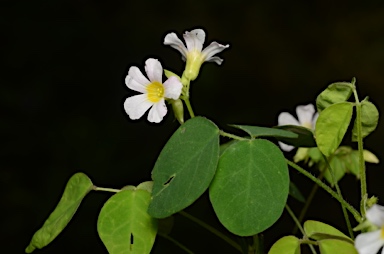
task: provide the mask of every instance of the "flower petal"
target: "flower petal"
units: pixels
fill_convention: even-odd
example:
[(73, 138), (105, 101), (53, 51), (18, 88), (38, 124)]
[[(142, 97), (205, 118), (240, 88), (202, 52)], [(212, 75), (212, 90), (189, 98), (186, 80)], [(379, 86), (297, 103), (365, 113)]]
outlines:
[(164, 99), (162, 99), (157, 103), (155, 103), (148, 113), (148, 121), (156, 123), (158, 123), (164, 119), (162, 118), (166, 115), (167, 111), (167, 108), (165, 104)]
[(315, 109), (313, 105), (311, 104), (307, 104), (309, 105), (301, 105), (296, 107), (296, 112), (300, 125), (305, 126), (309, 126), (307, 125), (312, 124), (313, 117), (315, 113)]
[(291, 114), (286, 112), (283, 112), (279, 114), (278, 119), (278, 124), (279, 126), (284, 125), (295, 125), (299, 126), (300, 124)]
[(288, 145), (279, 141), (278, 143), (280, 147), (283, 151), (289, 152), (293, 150), (295, 147), (290, 145)]
[(376, 204), (375, 203), (372, 207), (367, 210), (366, 215), (367, 219), (375, 225), (379, 227), (380, 227), (384, 226), (384, 207)]
[(373, 254), (377, 253), (380, 248), (384, 245), (384, 241), (381, 237), (381, 230), (378, 230), (374, 231), (360, 234), (356, 237), (355, 242), (355, 248), (358, 250), (359, 254)]
[(320, 113), (316, 112), (313, 117), (312, 122), (312, 127), (314, 128), (312, 128), (314, 131), (316, 124), (317, 120), (319, 116), (319, 114)]
[(205, 61), (210, 62), (216, 62), (220, 66), (223, 61), (221, 58), (217, 57), (212, 57), (215, 55), (219, 53), (225, 49), (229, 47), (229, 45), (223, 45), (216, 42), (212, 42), (210, 45), (205, 48), (202, 52), (203, 55), (205, 55)]
[(141, 72), (136, 66), (131, 66), (133, 67), (130, 67), (128, 74), (125, 79), (125, 82), (128, 87), (129, 88), (135, 91), (141, 92), (142, 93), (146, 93), (146, 87), (150, 82)]
[(170, 98), (175, 100), (179, 98), (180, 96), (183, 85), (182, 84), (177, 77), (173, 76), (172, 76), (163, 83), (164, 89), (165, 87), (164, 97), (166, 98)]
[(170, 33), (166, 35), (164, 39), (164, 45), (168, 45), (177, 50), (182, 54), (184, 61), (186, 58), (186, 56), (188, 51), (184, 44), (183, 43), (177, 36), (175, 33)]
[(188, 52), (196, 50), (199, 52), (201, 52), (203, 47), (203, 44), (205, 40), (205, 34), (204, 30), (200, 29), (195, 29), (190, 32), (186, 31), (183, 36), (187, 46)]
[(141, 95), (137, 95), (127, 98), (124, 103), (124, 108), (127, 114), (129, 115), (130, 119), (135, 120), (140, 118), (140, 117), (154, 104), (147, 99), (147, 94), (139, 94)]
[(150, 81), (153, 82), (157, 82), (162, 83), (162, 79), (163, 69), (160, 62), (156, 59), (150, 58), (146, 60), (145, 65), (145, 70)]

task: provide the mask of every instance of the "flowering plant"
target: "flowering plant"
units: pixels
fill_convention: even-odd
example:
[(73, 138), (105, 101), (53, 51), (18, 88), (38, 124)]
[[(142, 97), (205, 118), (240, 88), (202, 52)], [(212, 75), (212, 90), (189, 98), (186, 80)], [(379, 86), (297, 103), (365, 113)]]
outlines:
[[(285, 253), (300, 253), (302, 247), (307, 245), (311, 253), (329, 254), (334, 253), (376, 253), (383, 245), (384, 208), (376, 204), (378, 199), (368, 195), (365, 162), (378, 163), (377, 157), (371, 152), (363, 148), (363, 139), (376, 129), (379, 116), (377, 108), (368, 99), (360, 100), (356, 88), (356, 79), (349, 82), (337, 82), (330, 85), (316, 97), (316, 103), (296, 107), (297, 118), (284, 111), (277, 118), (278, 126), (265, 127), (235, 124), (230, 126), (244, 134), (238, 135), (221, 130), (213, 121), (201, 116), (195, 116), (190, 100), (190, 84), (198, 77), (200, 69), (205, 62), (214, 62), (219, 65), (224, 61), (216, 55), (230, 46), (213, 42), (203, 50), (205, 32), (201, 29), (184, 32), (185, 45), (174, 32), (165, 36), (164, 43), (179, 51), (186, 63), (184, 71), (179, 75), (164, 69), (159, 60), (150, 58), (145, 61), (145, 75), (135, 66), (130, 67), (125, 82), (128, 88), (140, 94), (128, 97), (124, 103), (125, 112), (133, 120), (139, 119), (148, 111), (148, 122), (160, 123), (169, 111), (166, 102), (171, 105), (173, 114), (180, 124), (178, 128), (164, 146), (152, 170), (151, 180), (135, 186), (131, 185), (116, 189), (95, 186), (87, 175), (78, 172), (70, 178), (59, 203), (40, 229), (35, 233), (26, 249), (27, 253), (43, 248), (55, 239), (67, 225), (86, 195), (92, 191), (105, 191), (114, 193), (106, 202), (100, 212), (97, 223), (98, 234), (109, 253), (150, 253), (157, 235), (169, 240), (188, 253), (193, 252), (170, 236), (164, 228), (171, 228), (171, 217), (177, 213), (197, 223), (221, 238), (231, 246), (231, 252), (280, 254)], [(319, 186), (339, 202), (345, 218), (347, 232), (343, 232), (321, 221), (307, 220), (303, 222), (308, 207), (314, 195), (304, 198), (289, 176), (289, 170), (296, 170), (315, 183), (314, 192)], [(209, 193), (210, 202), (220, 223), (235, 237), (231, 238), (184, 211), (205, 192)], [(290, 215), (300, 232), (293, 230), (292, 234), (278, 239), (268, 250), (263, 247), (262, 233), (276, 223), (284, 211)], [(338, 183), (346, 173), (354, 174), (360, 183), (361, 196), (359, 208), (350, 205), (343, 196)], [(287, 203), (289, 196), (305, 203), (298, 219)], [(355, 118), (351, 132), (351, 141), (357, 143), (357, 150), (341, 144), (351, 124), (354, 112)], [(298, 148), (292, 162), (286, 153)], [(316, 176), (303, 167), (315, 167)], [(184, 105), (190, 119), (184, 120)], [(163, 83), (163, 73), (167, 78)]]

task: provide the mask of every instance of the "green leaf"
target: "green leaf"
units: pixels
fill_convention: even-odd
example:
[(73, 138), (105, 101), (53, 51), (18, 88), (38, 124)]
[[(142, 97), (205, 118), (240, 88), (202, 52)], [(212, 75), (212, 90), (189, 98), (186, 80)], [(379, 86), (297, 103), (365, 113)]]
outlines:
[(339, 182), (345, 174), (347, 170), (345, 163), (345, 160), (336, 155), (335, 156), (331, 156), (329, 163), (335, 179), (332, 178), (331, 171), (330, 171), (326, 162), (321, 163), (321, 167), (325, 169), (326, 170), (324, 174), (325, 179), (330, 183), (332, 187), (334, 186), (334, 182)]
[(254, 140), (246, 140), (237, 142), (226, 149), (221, 156), (215, 177), (211, 184), (209, 191), (210, 197), (214, 210), (220, 221), (228, 230), (237, 235), (244, 236), (250, 236), (261, 232), (275, 223), (282, 213), (286, 202), (289, 190), (289, 181), (288, 168), (284, 156), (278, 147), (269, 141), (260, 139)]
[[(362, 138), (364, 138), (369, 135), (369, 134), (375, 130), (378, 124), (379, 116), (379, 112), (375, 105), (372, 103), (366, 100), (365, 100), (361, 102), (361, 116), (362, 134)], [(357, 132), (357, 119), (356, 117), (354, 124), (352, 132), (352, 141), (357, 142), (358, 137)]]
[(348, 102), (343, 102), (341, 103), (333, 104), (321, 112), (317, 120), (315, 132), (316, 140), (319, 149), (324, 155), (328, 157), (337, 149), (341, 142), (347, 130), (352, 117), (353, 104)]
[(289, 125), (285, 125), (281, 126), (277, 126), (273, 128), (275, 128), (284, 130), (296, 133), (299, 136), (296, 138), (276, 137), (276, 139), (289, 145), (291, 145), (297, 147), (316, 147), (316, 142), (314, 138), (313, 133), (310, 129), (301, 126)]
[(150, 215), (156, 218), (165, 218), (183, 209), (192, 204), (195, 200), (199, 198), (208, 187), (215, 173), (219, 156), (219, 130), (215, 124), (203, 117), (196, 117), (189, 120), (179, 127), (169, 140), (161, 152), (152, 171), (152, 176), (154, 183), (152, 193), (152, 200), (148, 211)]
[(289, 195), (290, 195), (299, 201), (303, 203), (305, 203), (305, 199), (304, 197), (300, 191), (295, 184), (291, 181), (290, 180), (289, 189)]
[[(351, 243), (353, 243), (353, 241), (347, 236), (335, 228), (327, 224), (321, 222), (310, 220), (309, 220), (304, 223), (304, 230), (307, 236), (315, 240), (332, 239), (336, 239), (344, 241)], [(339, 252), (334, 252), (337, 253)]]
[(326, 239), (324, 240), (318, 241), (320, 252), (322, 254), (358, 254), (358, 253), (353, 244), (349, 242), (341, 241), (343, 240), (331, 239)]
[(157, 220), (151, 217), (147, 212), (148, 207), (151, 199), (151, 195), (148, 191), (141, 189), (137, 189), (135, 190), (122, 190), (111, 197), (104, 205), (100, 212), (97, 227), (98, 233), (102, 241), (110, 254), (145, 254), (150, 252), (154, 243), (157, 231)]
[(225, 143), (220, 145), (220, 154), (219, 152), (220, 156), (221, 156), (221, 155), (227, 148), (233, 144), (238, 142), (240, 140), (233, 140), (235, 139), (231, 140)]
[(257, 137), (270, 137), (283, 138), (294, 139), (298, 138), (298, 134), (294, 133), (293, 132), (280, 129), (263, 127), (244, 125), (229, 125), (235, 128), (240, 129), (244, 131), (252, 137), (254, 138)]
[(62, 231), (67, 225), (72, 218), (79, 206), (83, 199), (92, 189), (93, 185), (91, 181), (85, 174), (81, 173), (76, 173), (68, 181), (63, 194), (58, 204), (54, 210), (50, 215), (41, 228), (34, 234), (30, 243), (26, 249), (26, 253), (32, 253), (36, 248), (40, 249), (44, 247), (54, 240)]
[(284, 237), (283, 237), (273, 244), (273, 245), (269, 251), (268, 254), (283, 254), (281, 253), (288, 254), (300, 254), (300, 243), (299, 239), (294, 236), (286, 236)]
[(328, 86), (323, 92), (319, 94), (316, 100), (317, 111), (320, 113), (321, 111), (330, 106), (334, 104), (347, 101), (351, 95), (353, 91), (353, 85), (349, 82), (337, 82)]

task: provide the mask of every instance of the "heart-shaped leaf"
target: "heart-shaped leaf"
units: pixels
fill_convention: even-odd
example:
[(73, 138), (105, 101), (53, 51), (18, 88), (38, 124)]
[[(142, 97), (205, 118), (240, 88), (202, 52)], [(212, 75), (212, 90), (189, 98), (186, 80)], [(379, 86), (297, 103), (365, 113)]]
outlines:
[(242, 236), (250, 236), (261, 232), (272, 225), (279, 218), (283, 211), (287, 198), (289, 190), (289, 181), (288, 168), (284, 156), (278, 147), (269, 141), (260, 139), (254, 140), (240, 141), (228, 147), (223, 153), (220, 158), (217, 171), (209, 190), (210, 198), (213, 208), (221, 223), (230, 231), (235, 234)]
[(204, 191), (208, 188), (215, 173), (219, 156), (219, 130), (215, 124), (203, 117), (195, 117), (182, 124), (169, 140), (161, 152), (152, 171), (152, 178), (154, 182), (152, 193), (152, 200), (148, 211), (150, 215), (156, 218), (165, 218), (185, 208), (190, 205), (201, 196)]
[(97, 229), (100, 237), (110, 254), (145, 254), (150, 252), (154, 243), (157, 231), (157, 219), (152, 218), (147, 212), (151, 197), (150, 193), (143, 189), (127, 189), (119, 192), (112, 196), (104, 205), (99, 214)]
[(40, 249), (44, 247), (54, 240), (62, 231), (67, 225), (74, 215), (83, 199), (92, 189), (93, 185), (91, 181), (85, 174), (81, 173), (76, 173), (68, 181), (63, 194), (58, 204), (54, 210), (50, 215), (43, 225), (33, 236), (31, 241), (29, 245), (26, 249), (26, 253), (32, 253), (36, 248)]

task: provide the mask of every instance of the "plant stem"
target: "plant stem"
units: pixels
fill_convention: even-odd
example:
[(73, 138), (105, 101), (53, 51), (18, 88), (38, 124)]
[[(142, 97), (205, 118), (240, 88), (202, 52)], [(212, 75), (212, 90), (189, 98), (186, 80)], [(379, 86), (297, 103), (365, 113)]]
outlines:
[(118, 189), (108, 188), (93, 186), (92, 190), (97, 191), (101, 191), (110, 192), (117, 193), (121, 191), (121, 190)]
[(354, 208), (334, 191), (327, 185), (307, 171), (296, 164), (288, 160), (286, 160), (288, 164), (289, 165), (304, 175), (317, 184), (326, 191), (333, 197), (340, 202), (344, 204), (346, 208), (354, 217), (357, 222), (362, 222), (362, 218), (358, 211)]
[(189, 96), (183, 96), (182, 98), (184, 101), (186, 105), (191, 118), (194, 118), (195, 116), (194, 112), (193, 111), (192, 107), (189, 100)]
[(238, 243), (237, 243), (213, 227), (209, 225), (195, 217), (183, 211), (180, 211), (179, 214), (187, 218), (196, 223), (207, 230), (214, 234), (226, 242), (239, 251), (242, 252), (242, 250)]
[[(285, 207), (287, 211), (292, 218), (296, 225), (299, 229), (303, 235), (305, 239), (309, 239), (308, 238), (304, 230), (301, 225), (301, 224), (293, 212), (287, 204), (286, 203)], [(314, 248), (312, 244), (309, 244), (309, 246), (313, 254), (316, 254), (316, 250)]]
[[(324, 173), (327, 168), (328, 168), (329, 171), (331, 175), (333, 184), (335, 185), (336, 189), (337, 192), (341, 199), (342, 198), (343, 198), (339, 185), (335, 178), (334, 172), (326, 156), (323, 153), (323, 157), (328, 167), (324, 169)], [(343, 203), (341, 203), (343, 215), (345, 219), (348, 230), (349, 233), (352, 240), (354, 239), (353, 231), (346, 208)]]
[(246, 138), (245, 138), (232, 134), (226, 132), (222, 130), (220, 130), (220, 135), (222, 136), (231, 138), (237, 140), (250, 140)]
[(357, 92), (355, 86), (353, 90), (353, 91), (356, 103), (356, 116), (357, 138), (358, 145), (359, 159), (359, 172), (361, 188), (361, 194), (360, 211), (363, 217), (365, 217), (365, 209), (367, 197), (367, 191), (366, 174), (364, 158), (363, 153), (363, 141), (362, 134), (361, 113), (361, 104), (359, 100)]
[(159, 235), (164, 238), (170, 241), (176, 245), (187, 253), (191, 254), (195, 254), (185, 246), (170, 236), (165, 234), (158, 233), (158, 235)]

